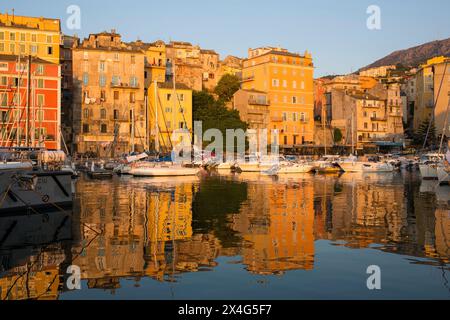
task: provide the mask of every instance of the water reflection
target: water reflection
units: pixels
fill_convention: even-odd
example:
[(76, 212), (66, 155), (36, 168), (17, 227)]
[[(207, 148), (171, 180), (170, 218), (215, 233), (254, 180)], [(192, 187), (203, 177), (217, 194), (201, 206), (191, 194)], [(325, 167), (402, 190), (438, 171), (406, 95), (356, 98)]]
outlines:
[(73, 213), (56, 213), (28, 216), (0, 217), (0, 299), (56, 299), (66, 292), (66, 269), (70, 264), (81, 267), (81, 276), (89, 289), (101, 289), (113, 294), (122, 287), (121, 280), (132, 281), (137, 288), (145, 277), (160, 282), (183, 282), (183, 274), (217, 270), (219, 257), (235, 257), (234, 263), (241, 265), (249, 275), (282, 275), (294, 270), (312, 271), (317, 268), (317, 240), (329, 240), (334, 246), (355, 249), (373, 248), (379, 252), (409, 256), (411, 264), (425, 264), (441, 268), (445, 277), (449, 269), (450, 225), (449, 189), (436, 190), (430, 194), (415, 174), (346, 174), (339, 176), (294, 175), (277, 178), (255, 174), (212, 175), (200, 178), (166, 178), (150, 179), (116, 178), (112, 181), (92, 181), (82, 178), (77, 183), (77, 198)]

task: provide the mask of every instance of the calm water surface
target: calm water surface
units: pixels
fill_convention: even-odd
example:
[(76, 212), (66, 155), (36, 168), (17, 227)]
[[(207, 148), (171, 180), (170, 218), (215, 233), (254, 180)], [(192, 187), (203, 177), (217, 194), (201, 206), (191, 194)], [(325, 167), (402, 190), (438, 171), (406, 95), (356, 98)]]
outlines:
[[(339, 176), (300, 175), (278, 178), (249, 174), (212, 174), (196, 178), (174, 178), (140, 179), (129, 177), (116, 177), (111, 181), (95, 181), (82, 178), (76, 182), (76, 202), (73, 211), (29, 216), (0, 217), (0, 299), (401, 299), (450, 299), (450, 187), (436, 187), (434, 182), (422, 182), (415, 173), (375, 174), (346, 174)], [(366, 270), (369, 265), (379, 265), (382, 273), (382, 290), (368, 291)], [(82, 290), (68, 290), (66, 269), (71, 265), (80, 266)]]

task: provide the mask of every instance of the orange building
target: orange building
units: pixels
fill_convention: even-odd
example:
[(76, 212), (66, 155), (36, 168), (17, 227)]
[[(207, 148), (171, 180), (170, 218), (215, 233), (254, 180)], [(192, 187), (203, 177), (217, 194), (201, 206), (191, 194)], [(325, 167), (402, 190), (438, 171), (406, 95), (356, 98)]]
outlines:
[(293, 148), (300, 145), (314, 143), (314, 110), (313, 77), (314, 69), (311, 55), (307, 52), (303, 55), (289, 52), (285, 49), (280, 48), (264, 47), (265, 48), (249, 49), (249, 57), (243, 62), (243, 81), (242, 88), (246, 90), (255, 90), (267, 92), (270, 103), (270, 124), (268, 130), (277, 130), (280, 136), (279, 144), (285, 149)]
[(28, 104), (28, 60), (22, 57), (19, 62), (18, 56), (10, 55), (0, 55), (0, 120), (1, 124), (0, 139), (0, 146), (4, 147), (19, 146), (26, 146), (45, 147), (49, 149), (60, 149), (61, 76), (60, 66), (39, 58), (31, 58), (31, 79), (29, 95), (30, 99)]

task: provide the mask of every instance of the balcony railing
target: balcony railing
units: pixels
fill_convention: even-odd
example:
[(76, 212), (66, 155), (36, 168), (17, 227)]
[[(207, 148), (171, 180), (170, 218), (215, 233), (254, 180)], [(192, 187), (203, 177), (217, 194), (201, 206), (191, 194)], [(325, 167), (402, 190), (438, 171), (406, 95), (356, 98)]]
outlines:
[(387, 121), (387, 118), (385, 117), (372, 117), (370, 118), (372, 122), (373, 121), (383, 122)]
[(111, 87), (114, 88), (126, 88), (135, 89), (139, 89), (139, 84), (131, 84), (133, 85), (126, 83), (117, 83), (111, 82)]
[(111, 116), (110, 119), (111, 121), (122, 122), (128, 122), (129, 120), (130, 119), (126, 116)]
[(255, 105), (268, 106), (270, 105), (270, 101), (268, 100), (249, 99), (248, 102), (249, 105)]

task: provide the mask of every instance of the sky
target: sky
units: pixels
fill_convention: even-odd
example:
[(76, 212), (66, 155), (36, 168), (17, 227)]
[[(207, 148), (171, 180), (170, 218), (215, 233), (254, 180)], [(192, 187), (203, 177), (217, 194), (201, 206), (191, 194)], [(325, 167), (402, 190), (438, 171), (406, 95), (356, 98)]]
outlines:
[[(63, 33), (85, 37), (89, 34), (114, 29), (122, 35), (123, 40), (128, 41), (139, 39), (150, 42), (160, 39), (166, 41), (188, 41), (205, 49), (215, 49), (224, 59), (227, 54), (246, 58), (248, 48), (264, 46), (280, 46), (292, 52), (304, 53), (306, 49), (313, 54), (316, 77), (332, 74), (346, 74), (357, 70), (397, 50), (404, 49), (431, 41), (450, 38), (450, 1), (445, 0), (301, 0), (172, 0), (168, 1), (140, 0), (119, 1), (113, 0), (0, 0), (0, 12), (5, 12), (14, 9), (16, 15), (42, 16), (61, 19)], [(68, 29), (67, 23), (69, 16), (66, 9), (72, 5), (78, 5), (81, 13), (81, 28), (77, 30)], [(371, 4), (380, 7), (380, 30), (371, 30), (367, 29), (367, 21), (370, 15), (366, 11)]]

